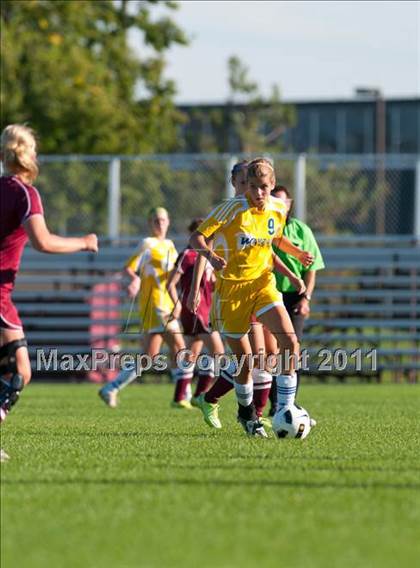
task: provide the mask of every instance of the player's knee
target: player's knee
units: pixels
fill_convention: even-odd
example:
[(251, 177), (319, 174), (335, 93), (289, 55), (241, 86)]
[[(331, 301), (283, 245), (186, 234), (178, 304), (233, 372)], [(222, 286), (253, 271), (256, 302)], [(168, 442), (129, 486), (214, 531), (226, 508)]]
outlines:
[(280, 350), (285, 350), (289, 352), (289, 353), (298, 354), (299, 352), (299, 342), (296, 335), (294, 334), (286, 334), (281, 338), (279, 340), (280, 345), (279, 346)]
[(294, 333), (291, 340), (292, 340), (293, 353), (298, 354), (300, 350), (300, 343), (296, 335)]
[(3, 375), (12, 374), (10, 375), (20, 374), (25, 384), (27, 384), (31, 378), (31, 368), (27, 350), (27, 343), (25, 338), (20, 339), (11, 341), (0, 348), (0, 374)]
[[(173, 348), (175, 352), (175, 353), (185, 349), (185, 344), (183, 338), (181, 334), (174, 334), (173, 337)], [(192, 353), (190, 349), (189, 351), (191, 353)]]

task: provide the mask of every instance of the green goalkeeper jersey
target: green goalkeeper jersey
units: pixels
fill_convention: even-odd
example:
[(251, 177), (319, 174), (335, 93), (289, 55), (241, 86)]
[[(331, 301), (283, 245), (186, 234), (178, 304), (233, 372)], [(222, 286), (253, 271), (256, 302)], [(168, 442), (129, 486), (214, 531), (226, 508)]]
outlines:
[[(310, 252), (314, 255), (315, 259), (313, 263), (310, 267), (306, 268), (296, 259), (290, 255), (280, 251), (277, 247), (273, 246), (274, 252), (293, 273), (298, 277), (303, 279), (305, 273), (309, 270), (313, 270), (317, 271), (325, 267), (320, 250), (310, 227), (303, 222), (295, 218), (291, 218), (285, 226), (283, 235), (289, 239), (293, 244), (299, 247), (303, 250)], [(279, 291), (284, 292), (292, 292), (296, 291), (287, 277), (275, 271), (276, 284)]]

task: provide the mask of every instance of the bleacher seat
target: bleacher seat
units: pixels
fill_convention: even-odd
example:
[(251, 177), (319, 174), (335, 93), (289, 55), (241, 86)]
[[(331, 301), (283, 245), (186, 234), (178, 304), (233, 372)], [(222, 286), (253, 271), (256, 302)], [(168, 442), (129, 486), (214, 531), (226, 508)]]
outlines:
[[(415, 239), (404, 237), (347, 237), (337, 236), (318, 238), (327, 268), (317, 274), (317, 284), (311, 307), (311, 317), (307, 321), (303, 347), (308, 351), (310, 362), (308, 374), (321, 376), (329, 374), (343, 378), (349, 374), (379, 379), (388, 371), (396, 378), (404, 376), (416, 381), (420, 364), (420, 245)], [(136, 310), (121, 291), (96, 295), (94, 314), (90, 303), (95, 285), (112, 281), (138, 243), (138, 239), (122, 239), (117, 242), (102, 241), (99, 254), (83, 253), (67, 255), (44, 255), (28, 247), (25, 251), (14, 297), (24, 324), (34, 365), (37, 349), (59, 348), (59, 353), (88, 353), (92, 344), (106, 338), (106, 328), (111, 329), (125, 351), (136, 353), (139, 348), (139, 325)], [(358, 372), (350, 365), (344, 370), (333, 369), (328, 373), (319, 368), (321, 349), (330, 349), (333, 354), (341, 349), (350, 359), (356, 348), (365, 354), (376, 350), (376, 370), (372, 368), (372, 358), (363, 360), (362, 369)], [(179, 237), (176, 243), (179, 250), (185, 245), (186, 237)], [(102, 328), (100, 337), (92, 332), (92, 323)], [(45, 376), (45, 372), (34, 370), (34, 378)], [(120, 304), (115, 316), (115, 300)]]

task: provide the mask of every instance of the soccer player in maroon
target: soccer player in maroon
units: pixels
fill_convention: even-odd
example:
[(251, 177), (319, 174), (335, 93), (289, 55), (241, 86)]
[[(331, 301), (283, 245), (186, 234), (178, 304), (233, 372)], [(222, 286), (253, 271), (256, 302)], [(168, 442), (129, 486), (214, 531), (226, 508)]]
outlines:
[[(183, 333), (190, 351), (188, 359), (190, 365), (194, 364), (205, 346), (208, 353), (208, 358), (199, 360), (204, 364), (198, 365), (198, 380), (191, 404), (196, 407), (200, 405), (198, 397), (209, 390), (214, 378), (214, 355), (224, 353), (224, 347), (219, 332), (211, 332), (209, 325), (211, 303), (215, 280), (213, 267), (207, 263), (203, 276), (200, 282), (200, 299), (195, 313), (186, 306), (191, 287), (195, 265), (199, 256), (198, 252), (192, 249), (187, 248), (179, 255), (168, 283), (168, 290), (175, 303), (179, 300), (181, 304), (180, 320), (183, 328)], [(199, 218), (192, 221), (187, 229), (192, 234), (204, 219)], [(175, 292), (178, 285), (180, 290), (180, 296)]]
[[(32, 184), (38, 175), (38, 167), (36, 159), (36, 142), (34, 132), (24, 125), (12, 124), (5, 128), (1, 136), (1, 159), (5, 174), (0, 179), (0, 422), (5, 419), (11, 407), (18, 399), (20, 391), (31, 380), (31, 369), (29, 355), (21, 321), (17, 310), (11, 298), (23, 251), (28, 238), (35, 249), (47, 253), (70, 253), (80, 251), (88, 251), (97, 252), (98, 246), (96, 234), (91, 234), (76, 238), (64, 238), (50, 233), (45, 222), (41, 198), (38, 192)], [(1, 449), (1, 461), (7, 460), (9, 456)]]

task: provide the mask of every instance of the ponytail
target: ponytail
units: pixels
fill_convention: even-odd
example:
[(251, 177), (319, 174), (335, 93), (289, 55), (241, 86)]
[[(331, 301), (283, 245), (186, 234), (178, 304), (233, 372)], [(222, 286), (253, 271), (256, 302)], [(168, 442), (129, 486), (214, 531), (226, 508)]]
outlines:
[(24, 174), (26, 179), (31, 183), (35, 180), (38, 175), (39, 171), (35, 153), (36, 143), (35, 135), (32, 129), (24, 125), (18, 124), (13, 124), (6, 127), (1, 134), (1, 157), (6, 170), (11, 173), (18, 174)]

